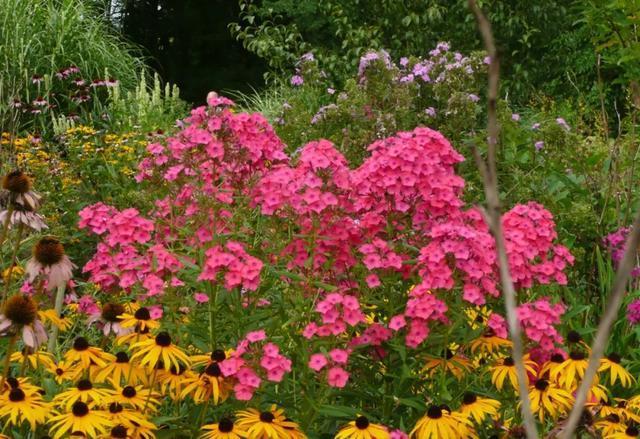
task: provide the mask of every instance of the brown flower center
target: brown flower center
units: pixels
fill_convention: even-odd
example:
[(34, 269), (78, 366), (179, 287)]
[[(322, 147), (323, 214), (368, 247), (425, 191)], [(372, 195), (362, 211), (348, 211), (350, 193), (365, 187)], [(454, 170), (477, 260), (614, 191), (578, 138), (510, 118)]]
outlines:
[(218, 430), (223, 433), (227, 433), (232, 431), (234, 426), (234, 423), (228, 418), (223, 418), (219, 421), (218, 426)]
[(31, 324), (35, 321), (37, 314), (37, 306), (34, 300), (28, 296), (20, 294), (17, 294), (13, 296), (6, 302), (4, 310), (4, 315), (16, 325), (27, 325)]
[(368, 419), (364, 416), (360, 416), (355, 420), (355, 424), (358, 429), (363, 430), (367, 429), (369, 427), (370, 423)]
[(117, 316), (122, 315), (125, 311), (124, 305), (119, 304), (111, 303), (107, 303), (103, 306), (101, 316), (103, 319), (109, 322), (118, 322), (123, 320)]
[(77, 401), (73, 404), (72, 409), (73, 416), (80, 417), (86, 416), (89, 412), (89, 408), (86, 403), (85, 403), (81, 401)]
[(50, 237), (45, 237), (40, 240), (33, 249), (33, 253), (36, 260), (44, 266), (49, 266), (57, 264), (63, 259), (64, 253), (64, 248), (61, 243), (57, 239)]
[(14, 193), (23, 194), (28, 192), (31, 188), (31, 182), (29, 177), (21, 171), (17, 170), (8, 174), (3, 178), (2, 187), (7, 190)]

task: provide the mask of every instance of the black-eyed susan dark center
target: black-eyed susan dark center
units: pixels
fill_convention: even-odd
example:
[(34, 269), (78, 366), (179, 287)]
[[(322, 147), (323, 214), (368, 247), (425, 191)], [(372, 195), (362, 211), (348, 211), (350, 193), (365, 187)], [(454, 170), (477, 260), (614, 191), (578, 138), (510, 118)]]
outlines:
[(14, 377), (7, 377), (5, 381), (10, 387), (10, 388), (15, 389), (19, 387), (20, 385), (19, 381)]
[(150, 320), (151, 318), (149, 310), (145, 307), (142, 307), (135, 311), (134, 317), (138, 320), (144, 320), (142, 321)]
[(355, 421), (355, 426), (359, 429), (364, 430), (368, 428), (370, 424), (369, 420), (364, 416), (359, 416)]
[(438, 419), (442, 417), (442, 410), (440, 407), (436, 406), (431, 406), (428, 410), (427, 415), (429, 418), (434, 419)]
[(170, 335), (166, 332), (161, 332), (155, 337), (155, 341), (158, 346), (167, 347), (171, 345), (171, 340), (172, 342)]
[(86, 416), (89, 412), (89, 408), (86, 403), (80, 401), (76, 401), (73, 405), (72, 407), (72, 411), (73, 415), (77, 417), (81, 417)]
[(19, 388), (13, 388), (9, 393), (9, 400), (13, 402), (17, 402), (24, 401), (25, 397), (25, 394), (23, 390)]
[(11, 192), (16, 193), (23, 194), (28, 192), (31, 188), (31, 182), (29, 177), (20, 170), (16, 170), (6, 175), (3, 179), (2, 184), (3, 188)]
[(272, 412), (261, 412), (259, 418), (261, 422), (267, 423), (271, 423), (274, 421), (275, 417)]
[(477, 397), (474, 393), (470, 392), (466, 392), (463, 396), (463, 404), (468, 405), (475, 403), (477, 401)]
[(127, 353), (125, 352), (119, 351), (121, 352), (116, 353), (116, 363), (128, 363), (129, 361), (129, 357)]
[(37, 306), (34, 300), (25, 295), (17, 294), (8, 299), (4, 308), (4, 315), (12, 322), (17, 325), (29, 325), (35, 321), (37, 314)]
[(503, 361), (504, 366), (511, 367), (515, 365), (514, 361), (512, 357), (505, 357)]
[(205, 373), (210, 376), (215, 377), (220, 377), (222, 374), (221, 370), (218, 364), (216, 363), (212, 363), (205, 369)]
[(556, 353), (552, 355), (550, 359), (552, 363), (560, 363), (564, 362), (564, 358), (562, 354), (558, 353)]
[(627, 436), (632, 437), (637, 437), (639, 434), (640, 436), (640, 430), (635, 426), (630, 426), (626, 429), (625, 433)]
[(220, 362), (225, 360), (226, 359), (226, 355), (224, 351), (220, 349), (217, 349), (212, 352), (210, 357), (212, 361)]
[(114, 438), (119, 438), (126, 439), (127, 437), (127, 428), (122, 425), (119, 425), (111, 429), (111, 437)]
[(33, 253), (36, 260), (42, 265), (47, 266), (55, 265), (61, 261), (64, 255), (64, 248), (58, 240), (52, 237), (45, 237), (40, 240), (33, 249)]
[(93, 387), (92, 383), (88, 380), (87, 379), (83, 379), (83, 380), (78, 381), (77, 385), (77, 389), (81, 391), (91, 390)]
[(83, 337), (77, 337), (74, 341), (73, 348), (74, 350), (79, 351), (83, 351), (88, 350), (90, 346), (87, 340)]
[(620, 355), (616, 353), (610, 353), (607, 357), (608, 360), (616, 364), (618, 364), (620, 363), (622, 359)]
[(548, 381), (543, 379), (538, 379), (535, 384), (535, 388), (540, 391), (544, 391), (549, 387), (549, 383)]
[(585, 353), (580, 351), (572, 351), (570, 354), (570, 358), (575, 361), (585, 360)]
[(131, 398), (135, 397), (137, 393), (134, 387), (130, 386), (125, 386), (122, 392), (122, 395), (127, 398)]
[(109, 412), (113, 414), (116, 414), (122, 412), (124, 408), (123, 407), (122, 405), (116, 402), (114, 402), (109, 405)]
[(219, 421), (218, 426), (218, 430), (223, 433), (227, 433), (232, 431), (234, 427), (234, 423), (228, 418), (223, 418)]

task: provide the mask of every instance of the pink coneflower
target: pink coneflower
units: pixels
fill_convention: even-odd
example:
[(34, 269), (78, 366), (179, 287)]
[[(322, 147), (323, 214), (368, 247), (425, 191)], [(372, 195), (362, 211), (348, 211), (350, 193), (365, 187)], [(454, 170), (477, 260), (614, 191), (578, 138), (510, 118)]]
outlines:
[(26, 266), (26, 270), (29, 282), (33, 282), (38, 276), (42, 275), (47, 282), (46, 290), (50, 291), (54, 289), (65, 285), (72, 278), (72, 269), (77, 268), (64, 253), (64, 248), (58, 240), (52, 237), (44, 237), (34, 247), (33, 252), (33, 256), (28, 262)]
[(113, 87), (117, 85), (118, 84), (118, 80), (114, 78), (110, 77), (104, 81), (104, 84), (108, 87)]
[(88, 324), (96, 323), (98, 322), (102, 324), (102, 331), (105, 336), (107, 336), (112, 333), (119, 337), (119, 336), (126, 335), (133, 332), (133, 328), (124, 328), (119, 324), (123, 319), (119, 316), (125, 313), (125, 308), (123, 305), (114, 303), (107, 303), (102, 306), (102, 310), (98, 313), (93, 314), (87, 321)]
[(69, 74), (75, 74), (80, 73), (80, 69), (76, 66), (75, 65), (71, 65), (66, 69)]
[(98, 87), (103, 86), (105, 85), (105, 81), (101, 79), (95, 79), (91, 82), (90, 87)]
[(82, 78), (76, 78), (72, 80), (72, 82), (75, 86), (80, 87), (84, 85), (85, 85), (86, 81)]
[[(37, 213), (30, 210), (24, 206), (14, 203), (14, 207), (9, 224), (11, 226), (13, 226), (21, 224), (35, 231), (39, 232), (48, 228), (48, 227), (44, 221), (44, 217)], [(0, 212), (0, 224), (4, 224), (9, 213), (8, 209), (3, 208)]]
[(69, 76), (70, 72), (69, 73), (68, 69), (59, 69), (55, 74), (55, 76), (59, 79), (65, 79)]
[(23, 106), (23, 105), (22, 101), (18, 98), (14, 98), (9, 104), (10, 107), (13, 108), (22, 108)]
[(8, 174), (3, 178), (2, 185), (3, 189), (9, 191), (11, 196), (12, 201), (32, 211), (39, 209), (41, 196), (31, 190), (31, 179), (19, 169)]
[(47, 341), (47, 335), (44, 327), (37, 314), (38, 308), (36, 302), (29, 296), (20, 294), (16, 294), (7, 300), (0, 318), (0, 333), (5, 334), (10, 332), (14, 334), (21, 330), (23, 340), (25, 345), (35, 350), (42, 344)]
[(31, 103), (36, 107), (43, 107), (47, 105), (47, 102), (43, 97), (39, 96)]
[(31, 77), (31, 79), (32, 83), (37, 85), (41, 83), (43, 81), (43, 77), (39, 75), (35, 74)]

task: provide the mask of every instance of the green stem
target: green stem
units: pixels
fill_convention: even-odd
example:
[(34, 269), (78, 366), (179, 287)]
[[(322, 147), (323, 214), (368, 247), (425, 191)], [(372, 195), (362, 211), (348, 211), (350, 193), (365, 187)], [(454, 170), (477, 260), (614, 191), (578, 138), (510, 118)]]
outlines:
[(24, 225), (21, 223), (18, 228), (17, 236), (14, 248), (13, 249), (9, 265), (10, 274), (6, 280), (2, 297), (3, 306), (7, 298), (9, 287), (11, 283), (13, 272), (13, 268), (17, 255), (18, 250), (19, 250), (23, 232), (24, 230)]
[(3, 391), (5, 382), (9, 371), (11, 354), (12, 354), (16, 344), (19, 332), (20, 331), (16, 331), (16, 333), (10, 338), (4, 363), (2, 377), (0, 383), (0, 390)]
[[(61, 316), (61, 314), (64, 300), (65, 286), (64, 284), (58, 287), (57, 289), (54, 308), (56, 313), (57, 318)], [(52, 324), (51, 328), (51, 332), (48, 344), (48, 351), (52, 353), (56, 347), (56, 343), (59, 329), (57, 325)]]

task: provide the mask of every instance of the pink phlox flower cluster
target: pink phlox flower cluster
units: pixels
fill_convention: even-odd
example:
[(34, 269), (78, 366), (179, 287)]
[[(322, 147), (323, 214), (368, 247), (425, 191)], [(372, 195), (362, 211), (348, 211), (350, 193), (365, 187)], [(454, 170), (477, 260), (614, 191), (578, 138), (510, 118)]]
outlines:
[(466, 301), (478, 305), (484, 304), (486, 293), (494, 297), (499, 295), (496, 285), (496, 257), (494, 249), (494, 241), (488, 230), (482, 221), (480, 213), (476, 210), (471, 210), (463, 213), (465, 221), (451, 221), (434, 225), (427, 233), (431, 241), (420, 250), (419, 263), (419, 273), (422, 278), (421, 287), (428, 289), (453, 289), (457, 280), (463, 282), (463, 297)]
[(462, 161), (463, 157), (452, 148), (450, 144), (439, 132), (426, 128), (417, 128), (409, 132), (399, 132), (395, 136), (373, 142), (368, 149), (373, 153), (361, 166), (352, 172), (353, 189), (356, 209), (362, 214), (375, 214), (374, 218), (386, 227), (386, 218), (391, 214), (397, 213), (413, 215), (413, 227), (429, 227), (438, 218), (456, 216), (463, 203), (459, 197), (465, 181), (455, 174), (454, 165)]
[(339, 388), (344, 388), (349, 378), (349, 373), (343, 368), (347, 365), (351, 350), (347, 349), (340, 349), (336, 348), (329, 351), (328, 355), (318, 353), (311, 355), (307, 366), (316, 372), (319, 372), (326, 368), (327, 370), (326, 378), (329, 386)]
[(389, 328), (394, 331), (398, 331), (404, 328), (408, 325), (408, 332), (406, 336), (405, 342), (410, 348), (415, 348), (421, 344), (428, 336), (430, 331), (429, 326), (429, 322), (435, 322), (448, 323), (449, 321), (446, 315), (448, 308), (445, 302), (441, 300), (431, 293), (427, 288), (422, 285), (417, 285), (410, 290), (405, 312), (402, 314), (392, 317), (389, 322)]
[(115, 215), (117, 211), (114, 207), (106, 205), (103, 203), (97, 203), (81, 209), (78, 214), (80, 218), (78, 225), (80, 229), (88, 228), (93, 233), (97, 235), (101, 235), (109, 230), (110, 219)]
[(517, 317), (527, 337), (532, 341), (537, 342), (542, 350), (549, 351), (555, 348), (555, 343), (560, 344), (564, 341), (554, 325), (560, 324), (562, 315), (565, 311), (565, 306), (561, 303), (552, 304), (547, 296), (532, 302), (523, 304), (517, 307)]
[(330, 293), (321, 301), (316, 306), (316, 310), (320, 315), (323, 325), (318, 325), (314, 322), (309, 323), (305, 328), (303, 332), (303, 336), (308, 339), (314, 336), (325, 337), (342, 334), (346, 331), (348, 326), (353, 326), (366, 321), (365, 316), (361, 310), (359, 301), (355, 296), (338, 293)]
[(377, 269), (383, 269), (392, 268), (398, 270), (402, 267), (402, 257), (390, 249), (387, 242), (378, 238), (374, 238), (371, 243), (360, 246), (359, 251), (364, 255), (363, 260), (364, 265), (370, 270)]
[(206, 259), (202, 271), (197, 280), (204, 280), (217, 281), (219, 273), (224, 273), (224, 287), (228, 290), (241, 286), (247, 290), (255, 291), (259, 285), (260, 275), (263, 265), (262, 261), (248, 254), (241, 243), (230, 241), (223, 246), (217, 245), (209, 249), (205, 253)]
[(630, 303), (627, 308), (627, 319), (631, 324), (636, 325), (640, 323), (640, 299), (636, 299)]
[(548, 284), (554, 281), (562, 285), (567, 284), (567, 278), (564, 272), (566, 266), (574, 263), (574, 258), (566, 247), (553, 244), (557, 236), (552, 215), (540, 204), (533, 202), (515, 206), (503, 216), (502, 220), (511, 276), (517, 288), (530, 288), (535, 281), (541, 284)]
[(491, 312), (491, 313), (487, 320), (487, 326), (492, 330), (496, 336), (504, 339), (508, 339), (508, 330), (506, 321), (504, 317), (499, 314), (495, 312)]
[(391, 338), (393, 334), (391, 330), (379, 323), (373, 322), (361, 334), (352, 338), (350, 345), (355, 346), (367, 345), (372, 346), (380, 346)]
[(270, 342), (266, 342), (266, 333), (262, 330), (250, 332), (238, 344), (232, 355), (219, 363), (220, 370), (225, 377), (235, 379), (234, 394), (238, 400), (250, 400), (255, 392), (264, 380), (258, 372), (262, 371), (268, 381), (281, 382), (285, 374), (291, 371), (292, 363), (290, 359), (281, 354), (278, 346)]

